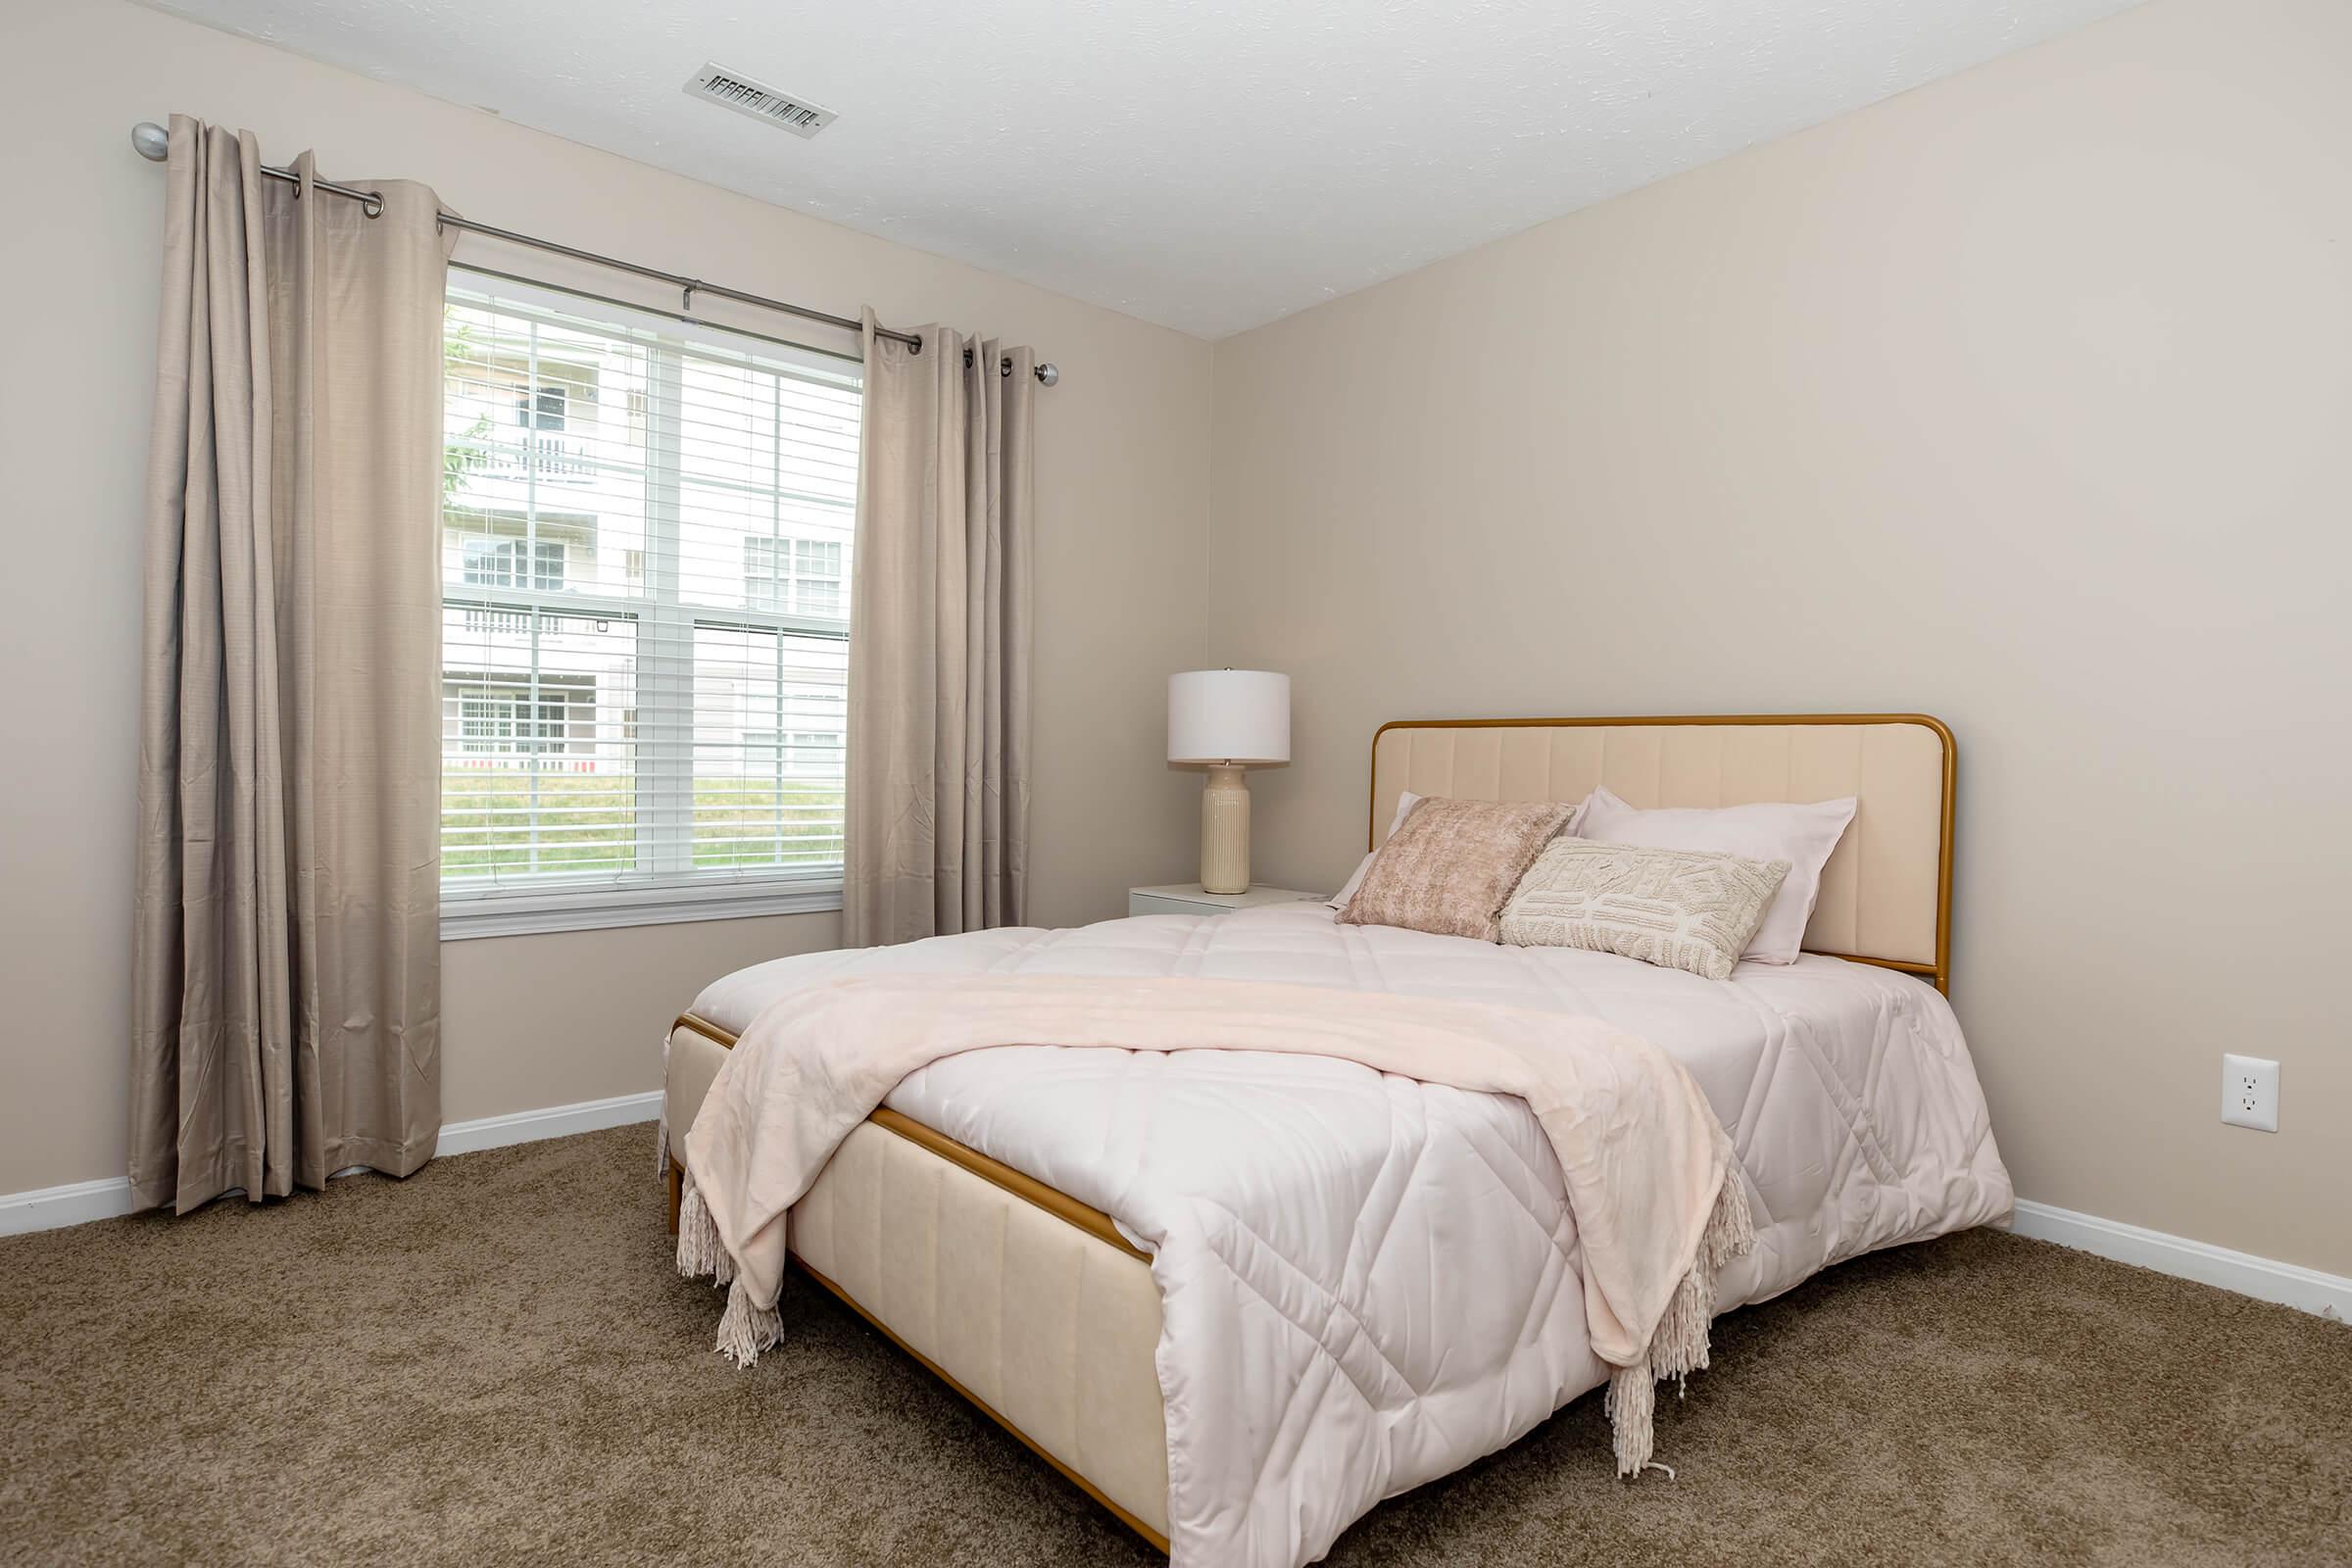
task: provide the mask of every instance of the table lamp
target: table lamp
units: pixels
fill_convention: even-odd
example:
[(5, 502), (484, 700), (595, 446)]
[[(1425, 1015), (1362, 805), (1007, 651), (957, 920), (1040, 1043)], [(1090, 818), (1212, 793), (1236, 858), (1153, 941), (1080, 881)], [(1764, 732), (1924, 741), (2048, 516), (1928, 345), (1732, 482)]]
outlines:
[(1224, 669), (1177, 673), (1170, 676), (1168, 708), (1168, 761), (1207, 767), (1202, 801), (1200, 885), (1206, 893), (1243, 894), (1250, 889), (1250, 799), (1245, 776), (1246, 767), (1284, 764), (1290, 760), (1290, 680), (1287, 675), (1262, 671)]

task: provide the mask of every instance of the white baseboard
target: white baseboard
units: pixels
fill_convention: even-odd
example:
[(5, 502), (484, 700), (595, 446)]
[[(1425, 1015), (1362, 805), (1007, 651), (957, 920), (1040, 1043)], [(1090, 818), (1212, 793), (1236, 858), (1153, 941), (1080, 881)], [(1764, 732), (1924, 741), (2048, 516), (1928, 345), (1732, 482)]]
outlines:
[[(461, 1154), (653, 1120), (661, 1114), (662, 1094), (652, 1092), (443, 1124), (435, 1155)], [(123, 1215), (132, 1211), (128, 1179), (117, 1177), (0, 1196), (0, 1236), (51, 1229)]]
[(437, 1155), (459, 1154), (654, 1120), (662, 1113), (663, 1095), (658, 1091), (444, 1124), (439, 1133)]
[(2046, 1241), (2162, 1273), (2202, 1283), (2339, 1320), (2352, 1320), (2352, 1279), (2034, 1201), (2019, 1200), (2012, 1227), (2014, 1234)]
[(128, 1179), (116, 1177), (0, 1196), (0, 1236), (64, 1227), (122, 1215), (132, 1211)]
[[(2341, 1320), (2352, 1320), (2352, 1279), (2027, 1200), (2017, 1201), (2013, 1233)], [(662, 1095), (658, 1091), (444, 1124), (436, 1153), (460, 1154), (653, 1120), (661, 1113)], [(119, 1177), (0, 1196), (0, 1236), (50, 1229), (122, 1215), (131, 1211), (128, 1180)]]

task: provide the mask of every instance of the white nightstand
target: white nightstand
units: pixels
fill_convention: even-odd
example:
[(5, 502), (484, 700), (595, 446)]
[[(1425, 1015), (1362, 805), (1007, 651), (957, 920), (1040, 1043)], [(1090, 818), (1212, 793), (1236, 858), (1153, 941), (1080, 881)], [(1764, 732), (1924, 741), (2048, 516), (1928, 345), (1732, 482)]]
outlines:
[(1325, 894), (1258, 886), (1239, 895), (1206, 893), (1199, 884), (1131, 888), (1129, 892), (1129, 915), (1169, 913), (1206, 915), (1292, 902), (1321, 902), (1329, 897)]

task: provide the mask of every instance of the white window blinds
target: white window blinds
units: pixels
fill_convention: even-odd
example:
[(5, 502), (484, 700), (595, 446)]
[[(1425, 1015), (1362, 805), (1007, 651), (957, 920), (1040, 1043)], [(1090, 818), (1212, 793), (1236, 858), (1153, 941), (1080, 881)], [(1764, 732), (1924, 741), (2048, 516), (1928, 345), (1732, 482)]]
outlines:
[(443, 904), (454, 914), (593, 906), (678, 919), (708, 902), (836, 887), (840, 876), (849, 581), (861, 401), (857, 363), (453, 269), (447, 306), (443, 523)]

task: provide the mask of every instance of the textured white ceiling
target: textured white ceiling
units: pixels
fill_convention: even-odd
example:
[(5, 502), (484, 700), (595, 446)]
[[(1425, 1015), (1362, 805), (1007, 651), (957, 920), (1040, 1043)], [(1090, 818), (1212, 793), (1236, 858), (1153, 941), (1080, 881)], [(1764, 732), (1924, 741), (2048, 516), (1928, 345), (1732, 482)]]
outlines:
[[(164, 9), (584, 143), (1210, 338), (1229, 334), (1942, 76), (2133, 4), (2134, 0), (154, 0)], [(679, 91), (708, 59), (840, 112), (818, 140), (804, 141)]]

